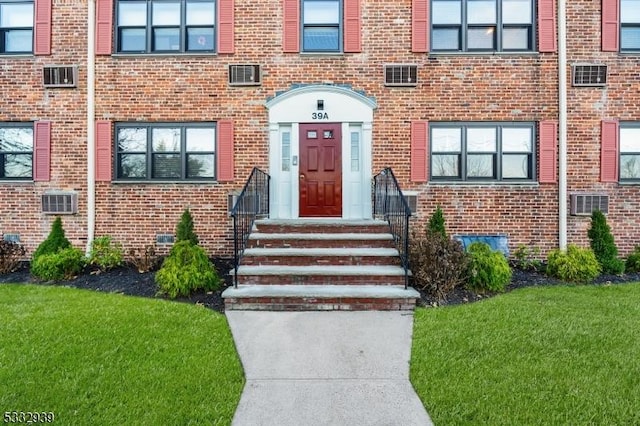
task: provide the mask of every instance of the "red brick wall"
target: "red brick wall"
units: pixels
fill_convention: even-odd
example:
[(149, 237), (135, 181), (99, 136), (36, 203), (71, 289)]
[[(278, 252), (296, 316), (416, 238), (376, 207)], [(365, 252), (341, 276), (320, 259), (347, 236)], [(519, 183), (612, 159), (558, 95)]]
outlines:
[[(129, 247), (155, 243), (156, 233), (172, 233), (183, 209), (190, 206), (201, 242), (213, 254), (230, 254), (231, 219), (227, 216), (227, 192), (241, 187), (254, 165), (268, 169), (268, 127), (265, 100), (294, 83), (326, 83), (349, 84), (377, 100), (373, 129), (373, 172), (391, 165), (405, 190), (419, 191), (419, 210), (415, 223), (423, 223), (438, 205), (442, 206), (450, 233), (508, 233), (512, 250), (520, 244), (541, 247), (544, 253), (558, 245), (557, 184), (493, 185), (468, 185), (416, 184), (409, 181), (410, 122), (416, 120), (443, 121), (524, 121), (557, 120), (557, 55), (553, 53), (521, 55), (429, 55), (411, 53), (411, 0), (362, 0), (362, 53), (338, 55), (283, 54), (281, 0), (235, 0), (235, 54), (211, 56), (171, 55), (118, 55), (97, 57), (96, 118), (117, 121), (213, 121), (230, 118), (235, 124), (235, 182), (206, 184), (165, 184), (97, 183), (97, 235), (109, 234)], [(19, 232), (30, 251), (45, 237), (52, 219), (39, 213), (39, 195), (47, 188), (80, 190), (80, 215), (63, 218), (68, 236), (80, 246), (86, 236), (86, 169), (85, 92), (86, 6), (83, 2), (54, 1), (52, 56), (31, 58), (0, 58), (0, 121), (47, 119), (53, 121), (52, 181), (48, 183), (0, 183), (0, 198), (10, 205), (1, 209), (0, 232)], [(605, 191), (611, 195), (609, 220), (623, 253), (640, 243), (640, 220), (632, 214), (640, 209), (639, 187), (599, 183), (599, 123), (602, 118), (638, 119), (637, 57), (600, 52), (600, 2), (580, 0), (569, 2), (569, 61), (605, 61), (611, 67), (607, 89), (569, 89), (569, 191)], [(43, 63), (80, 63), (79, 89), (43, 89), (39, 80)], [(415, 88), (388, 88), (383, 85), (383, 64), (410, 63), (419, 65), (419, 86)], [(263, 67), (262, 87), (228, 87), (227, 78), (228, 63), (260, 63)], [(585, 246), (588, 219), (569, 217), (569, 240)]]

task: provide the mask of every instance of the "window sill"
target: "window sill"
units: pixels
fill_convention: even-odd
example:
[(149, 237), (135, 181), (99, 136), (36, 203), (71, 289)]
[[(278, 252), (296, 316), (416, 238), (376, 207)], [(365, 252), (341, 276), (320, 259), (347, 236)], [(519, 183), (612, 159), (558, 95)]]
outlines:
[(214, 185), (219, 184), (219, 181), (213, 180), (186, 180), (182, 181), (162, 180), (113, 180), (109, 183), (120, 185), (187, 185), (191, 184), (196, 185)]
[(35, 182), (35, 181), (31, 179), (4, 179), (0, 178), (0, 185), (11, 184), (13, 185), (18, 184), (28, 185), (36, 183)]
[(539, 56), (541, 52), (535, 51), (511, 51), (507, 52), (487, 51), (462, 52), (452, 51), (431, 51), (426, 54), (430, 57), (455, 56), (455, 57), (464, 56), (476, 56), (480, 57), (491, 56), (501, 56), (510, 57), (517, 56), (532, 57)]
[(336, 57), (341, 58), (345, 56), (344, 52), (306, 52), (302, 51), (299, 53), (301, 57), (313, 58), (314, 57), (324, 57), (322, 58), (331, 57)]
[(0, 53), (0, 58), (7, 59), (32, 59), (36, 57), (37, 56), (32, 53), (20, 53), (16, 54), (6, 53)]
[(153, 58), (162, 57), (167, 57), (171, 58), (178, 57), (205, 57), (218, 56), (218, 52), (204, 52), (200, 53), (192, 52), (174, 52), (152, 53), (141, 53), (137, 52), (133, 53), (120, 53), (113, 53), (109, 56), (116, 58), (136, 58), (155, 57)]
[(430, 180), (427, 185), (440, 186), (471, 186), (476, 187), (480, 186), (495, 187), (506, 187), (510, 186), (523, 187), (529, 187), (536, 188), (540, 186), (539, 182), (529, 181), (516, 181), (512, 182), (498, 181), (462, 181), (440, 180)]

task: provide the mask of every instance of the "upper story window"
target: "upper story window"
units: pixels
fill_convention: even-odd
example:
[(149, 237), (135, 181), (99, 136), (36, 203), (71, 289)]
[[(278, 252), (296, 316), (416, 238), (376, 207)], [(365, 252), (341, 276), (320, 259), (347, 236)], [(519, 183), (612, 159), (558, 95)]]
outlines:
[(34, 133), (32, 124), (16, 123), (0, 123), (0, 179), (24, 179), (28, 180), (32, 179), (33, 173), (33, 157)]
[(621, 0), (620, 9), (620, 48), (624, 51), (640, 51), (640, 1), (636, 0)]
[(8, 54), (31, 53), (33, 50), (33, 33), (34, 11), (34, 1), (20, 1), (2, 0), (0, 3), (0, 54)]
[(339, 52), (341, 49), (341, 24), (342, 20), (341, 13), (341, 2), (338, 0), (302, 0), (302, 29), (303, 33), (302, 40), (302, 50), (306, 52)]
[(205, 52), (215, 52), (215, 35), (216, 13), (215, 2), (210, 0), (118, 0), (116, 8), (116, 23), (117, 52), (122, 53)]
[(640, 181), (640, 123), (634, 123), (632, 124), (621, 124), (620, 129), (620, 136), (619, 140), (620, 144), (620, 181)]
[(173, 123), (142, 124), (138, 123), (121, 123), (116, 125), (116, 174), (118, 180), (155, 180), (170, 181), (193, 180), (214, 180), (216, 176), (215, 164), (216, 146), (216, 128), (214, 123), (195, 123), (191, 124)]
[(432, 0), (431, 25), (431, 35), (432, 51), (532, 51), (534, 44), (534, 9), (533, 0)]
[(531, 180), (535, 177), (534, 123), (438, 123), (431, 124), (430, 135), (431, 147), (430, 166), (432, 180), (489, 181), (522, 181)]

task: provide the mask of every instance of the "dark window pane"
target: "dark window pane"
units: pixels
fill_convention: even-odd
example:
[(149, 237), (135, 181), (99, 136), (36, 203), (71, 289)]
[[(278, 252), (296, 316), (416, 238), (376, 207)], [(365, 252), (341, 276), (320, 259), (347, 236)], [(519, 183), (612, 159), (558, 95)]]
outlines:
[(212, 154), (207, 155), (199, 154), (190, 154), (187, 158), (187, 177), (190, 178), (214, 178), (214, 155)]
[(153, 50), (158, 51), (173, 51), (180, 50), (180, 28), (156, 28), (153, 32)]
[(304, 50), (311, 51), (335, 51), (339, 50), (339, 29), (336, 27), (309, 27), (304, 29), (304, 37), (303, 42), (304, 46)]
[(146, 32), (144, 28), (127, 28), (120, 30), (120, 36), (119, 40), (120, 46), (120, 51), (146, 51)]
[(620, 179), (640, 179), (640, 155), (621, 155), (620, 162)]
[(640, 49), (640, 27), (625, 27), (623, 26), (621, 30), (621, 49), (625, 50), (626, 49)]
[(530, 41), (529, 28), (503, 28), (503, 49), (508, 50), (530, 50)]
[(120, 157), (120, 177), (125, 178), (142, 178), (146, 177), (146, 154), (121, 154)]
[(467, 155), (467, 177), (493, 177), (494, 173), (493, 174), (494, 167), (493, 163), (494, 155)]
[(459, 28), (434, 28), (432, 35), (432, 46), (433, 50), (460, 50), (460, 32)]
[(5, 38), (4, 42), (5, 46), (5, 52), (11, 53), (28, 52), (32, 52), (32, 30), (12, 30), (5, 32)]
[(153, 178), (181, 178), (180, 154), (153, 154)]
[(490, 50), (495, 49), (495, 27), (475, 27), (473, 28), (469, 28), (467, 34), (467, 43), (469, 49), (477, 49)]
[(6, 154), (4, 157), (4, 178), (32, 178), (32, 154), (19, 154), (15, 155), (11, 154)]
[(503, 178), (529, 178), (529, 155), (523, 154), (511, 154), (507, 155), (503, 155), (502, 170), (502, 174)]
[(439, 155), (432, 155), (432, 175), (435, 177), (459, 177), (459, 155)]
[(214, 50), (214, 28), (187, 28), (187, 50), (193, 51), (202, 50)]

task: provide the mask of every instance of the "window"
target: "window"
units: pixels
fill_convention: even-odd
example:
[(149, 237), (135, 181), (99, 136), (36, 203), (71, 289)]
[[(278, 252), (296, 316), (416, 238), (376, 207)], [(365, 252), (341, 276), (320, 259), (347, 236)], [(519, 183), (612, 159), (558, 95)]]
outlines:
[(640, 51), (640, 1), (636, 0), (621, 0), (620, 7), (620, 47), (622, 51)]
[(620, 181), (640, 181), (640, 123), (626, 124), (621, 123), (620, 130)]
[(432, 0), (431, 22), (432, 26), (432, 51), (529, 51), (533, 49), (534, 43), (534, 33), (533, 29), (534, 15), (533, 0)]
[(216, 11), (215, 2), (210, 0), (148, 0), (144, 1), (136, 0), (119, 0), (116, 7), (117, 19), (117, 51), (121, 53), (205, 52), (215, 52), (215, 31)]
[(0, 179), (20, 179), (31, 180), (33, 176), (33, 159), (34, 133), (32, 124), (12, 123), (0, 123)]
[(430, 134), (431, 148), (431, 176), (433, 180), (488, 181), (505, 181), (532, 180), (534, 175), (534, 123), (510, 123), (506, 124), (494, 123), (473, 123), (455, 124), (443, 123), (441, 124), (431, 124)]
[(34, 1), (6, 1), (4, 0), (0, 2), (0, 54), (8, 54), (31, 53), (33, 50), (33, 33), (34, 11)]
[(302, 11), (303, 51), (308, 52), (339, 52), (341, 48), (341, 3), (339, 0), (303, 0), (302, 5)]
[(116, 162), (117, 178), (121, 180), (157, 180), (168, 181), (191, 180), (215, 180), (215, 163), (216, 129), (214, 123), (200, 124), (189, 124), (173, 123), (154, 124), (122, 123), (116, 125)]

